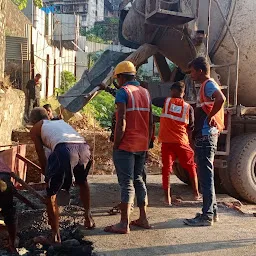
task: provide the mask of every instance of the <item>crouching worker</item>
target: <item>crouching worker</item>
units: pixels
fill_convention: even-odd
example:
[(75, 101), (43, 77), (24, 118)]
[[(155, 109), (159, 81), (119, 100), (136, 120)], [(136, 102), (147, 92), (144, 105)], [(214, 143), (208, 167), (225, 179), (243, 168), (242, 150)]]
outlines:
[[(5, 172), (1, 169), (0, 172), (0, 203), (1, 213), (3, 216), (5, 225), (6, 225), (9, 235), (9, 250), (12, 254), (13, 253), (19, 254), (18, 253), (15, 247), (15, 241), (17, 229), (17, 225), (16, 212), (15, 204), (13, 198), (16, 191), (11, 180), (10, 174), (9, 172)], [(2, 163), (0, 163), (1, 168), (2, 166)]]
[[(59, 214), (56, 196), (61, 189), (69, 190), (72, 184), (72, 180), (74, 175), (76, 184), (80, 187), (80, 197), (85, 210), (85, 227), (89, 229), (94, 228), (95, 226), (90, 210), (90, 194), (87, 177), (91, 164), (91, 156), (88, 144), (86, 142), (82, 136), (63, 120), (58, 120), (53, 122), (49, 120), (49, 116), (44, 108), (39, 107), (33, 109), (30, 116), (30, 121), (33, 125), (31, 132), (31, 137), (35, 144), (35, 146), (46, 182), (48, 183), (46, 200), (48, 217), (52, 230), (52, 242), (60, 243), (61, 241), (59, 227)], [(46, 159), (43, 146), (49, 148), (51, 152), (46, 166)]]
[(165, 194), (165, 202), (167, 205), (171, 205), (171, 200), (170, 183), (169, 178), (172, 171), (174, 161), (178, 158), (180, 164), (184, 169), (188, 171), (192, 186), (193, 186), (195, 200), (198, 200), (200, 197), (198, 189), (198, 182), (196, 170), (196, 165), (194, 161), (194, 152), (190, 146), (189, 143), (188, 129), (192, 130), (194, 125), (194, 115), (193, 108), (183, 100), (185, 89), (185, 84), (182, 82), (175, 82), (171, 88), (171, 97), (166, 98), (160, 119), (159, 141), (162, 142), (161, 152), (162, 154), (162, 184)]

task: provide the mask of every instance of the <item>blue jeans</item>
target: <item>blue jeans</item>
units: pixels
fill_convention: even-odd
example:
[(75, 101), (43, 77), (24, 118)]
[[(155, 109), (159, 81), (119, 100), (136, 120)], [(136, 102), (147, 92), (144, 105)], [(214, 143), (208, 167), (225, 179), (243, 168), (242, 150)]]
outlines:
[(203, 215), (208, 217), (209, 219), (213, 219), (213, 215), (217, 213), (217, 206), (215, 190), (214, 183), (214, 168), (213, 164), (214, 160), (214, 156), (217, 148), (218, 136), (214, 136), (208, 135), (210, 136), (205, 136), (198, 138), (196, 138), (195, 143), (195, 148), (198, 168), (197, 171), (203, 197), (203, 206), (202, 211)]
[(117, 149), (119, 150), (114, 150), (113, 155), (113, 159), (116, 170), (117, 175), (119, 184), (121, 189), (121, 203), (127, 203), (132, 204), (134, 201), (135, 193), (136, 195), (138, 207), (147, 205), (147, 191), (145, 183), (143, 180), (143, 168), (144, 168), (146, 152), (130, 152)]

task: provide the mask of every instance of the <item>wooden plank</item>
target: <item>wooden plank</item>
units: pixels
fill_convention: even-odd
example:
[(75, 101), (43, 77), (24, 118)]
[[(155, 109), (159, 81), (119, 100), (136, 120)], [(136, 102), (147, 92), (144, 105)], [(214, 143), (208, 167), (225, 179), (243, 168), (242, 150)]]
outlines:
[(32, 166), (36, 169), (41, 172), (42, 171), (41, 168), (42, 167), (40, 167), (28, 159), (24, 157), (19, 154), (16, 154), (16, 157), (21, 160), (27, 164), (31, 165)]

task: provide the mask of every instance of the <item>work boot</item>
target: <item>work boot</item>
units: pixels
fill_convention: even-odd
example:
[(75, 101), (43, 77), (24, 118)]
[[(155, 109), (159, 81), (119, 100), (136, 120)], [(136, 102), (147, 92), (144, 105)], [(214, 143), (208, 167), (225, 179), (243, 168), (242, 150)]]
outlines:
[[(219, 221), (219, 217), (217, 213), (218, 212), (214, 212), (213, 217), (213, 222), (218, 222)], [(202, 214), (198, 213), (197, 212), (196, 216), (200, 216)]]
[(213, 224), (213, 219), (211, 219), (207, 216), (205, 216), (201, 214), (197, 213), (195, 218), (190, 219), (186, 219), (184, 220), (184, 224), (191, 226), (197, 226), (195, 227), (206, 226), (212, 226)]

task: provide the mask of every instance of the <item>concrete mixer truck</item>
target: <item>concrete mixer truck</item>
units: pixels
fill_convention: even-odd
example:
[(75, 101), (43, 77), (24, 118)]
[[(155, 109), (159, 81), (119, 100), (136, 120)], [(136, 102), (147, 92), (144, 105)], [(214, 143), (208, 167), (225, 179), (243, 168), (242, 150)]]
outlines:
[[(256, 15), (256, 7), (255, 0), (137, 0), (133, 1), (125, 0), (120, 4), (120, 21), (119, 38), (122, 45), (135, 49), (134, 53), (127, 58), (138, 65), (144, 62), (148, 57), (153, 56), (164, 87), (164, 83), (170, 84), (175, 78), (167, 63), (167, 59), (176, 64), (186, 74), (188, 62), (200, 54), (205, 54), (211, 61), (212, 74), (220, 85), (227, 98), (227, 103), (225, 109), (225, 129), (220, 136), (218, 148), (214, 164), (215, 168), (216, 183), (220, 184), (231, 196), (251, 202), (256, 203), (256, 91), (254, 66), (256, 68), (256, 35), (255, 31)], [(189, 183), (189, 179), (183, 169), (177, 164), (175, 170), (176, 175), (184, 182)], [(206, 37), (202, 43), (197, 44), (194, 39), (196, 30), (205, 31)], [(187, 100), (193, 99), (194, 95), (187, 94)], [(189, 91), (194, 93), (197, 89)], [(161, 90), (167, 92), (169, 90)]]

